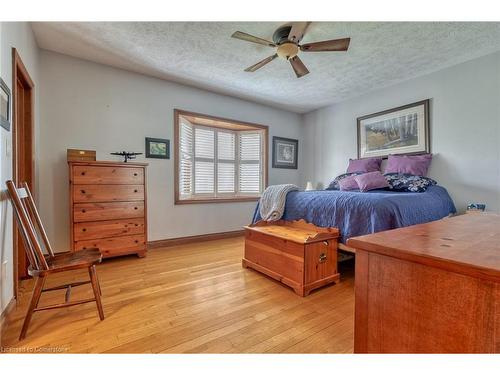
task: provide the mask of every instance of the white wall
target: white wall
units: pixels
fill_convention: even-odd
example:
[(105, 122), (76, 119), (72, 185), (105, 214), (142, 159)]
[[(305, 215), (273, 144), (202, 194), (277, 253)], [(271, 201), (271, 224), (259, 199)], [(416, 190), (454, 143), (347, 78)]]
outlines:
[(357, 132), (356, 118), (368, 114), (429, 98), (431, 99), (430, 120), (431, 152), (435, 155), (428, 175), (436, 179), (439, 184), (447, 188), (459, 210), (464, 210), (468, 202), (485, 202), (490, 210), (500, 211), (500, 52), (480, 58), (393, 86), (372, 92), (344, 102), (320, 109), (304, 115), (303, 154), (304, 158), (301, 170), (302, 181), (310, 180), (326, 186), (332, 178), (345, 171), (348, 159), (357, 157)]
[[(9, 132), (0, 127), (0, 187), (1, 191), (0, 202), (0, 266), (7, 262), (6, 267), (0, 267), (0, 310), (2, 312), (13, 296), (13, 271), (12, 230), (12, 208), (7, 198), (5, 181), (12, 178), (12, 128)], [(0, 75), (12, 92), (12, 47), (16, 48), (28, 71), (35, 84), (35, 134), (38, 135), (38, 56), (39, 52), (30, 25), (26, 23), (17, 22), (13, 23), (1, 22), (0, 27)]]
[[(66, 160), (66, 148), (77, 148), (97, 150), (97, 158), (101, 160), (121, 160), (109, 155), (110, 152), (126, 150), (144, 152), (145, 136), (173, 139), (173, 109), (177, 108), (212, 115), (269, 125), (270, 140), (273, 135), (299, 139), (301, 135), (301, 116), (285, 111), (125, 71), (46, 51), (41, 51), (41, 129), (39, 154), (40, 164), (40, 195), (41, 214), (47, 229), (49, 237), (57, 249), (67, 249), (69, 245), (68, 172)], [(255, 206), (255, 202), (179, 205), (174, 205), (174, 158), (167, 160), (145, 159), (149, 163), (148, 176), (148, 216), (149, 240), (155, 240), (236, 230), (249, 223)], [(300, 183), (298, 170), (272, 169), (269, 163), (269, 183)]]

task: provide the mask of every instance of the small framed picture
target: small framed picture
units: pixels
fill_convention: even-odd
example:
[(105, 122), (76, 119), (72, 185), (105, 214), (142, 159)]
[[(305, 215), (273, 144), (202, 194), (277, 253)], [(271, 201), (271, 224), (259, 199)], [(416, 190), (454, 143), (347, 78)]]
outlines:
[(10, 132), (10, 102), (11, 94), (9, 88), (5, 83), (0, 77), (0, 126)]
[(358, 147), (358, 158), (379, 157), (387, 158), (389, 154), (412, 155), (426, 153), (430, 153), (429, 128), (429, 99), (361, 117), (357, 118)]
[(279, 168), (298, 169), (298, 140), (286, 138), (278, 137), (273, 137), (273, 144), (272, 167), (275, 168)]
[(145, 137), (146, 158), (170, 159), (170, 141), (167, 139), (153, 138)]

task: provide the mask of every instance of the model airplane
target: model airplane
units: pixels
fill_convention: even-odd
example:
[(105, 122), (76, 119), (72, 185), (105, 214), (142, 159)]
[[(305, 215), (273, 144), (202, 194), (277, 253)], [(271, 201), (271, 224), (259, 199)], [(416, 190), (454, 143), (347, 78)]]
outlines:
[(114, 152), (110, 154), (113, 155), (122, 156), (124, 157), (124, 161), (125, 163), (130, 159), (135, 159), (137, 155), (142, 155), (142, 153), (130, 152), (123, 151), (121, 152)]

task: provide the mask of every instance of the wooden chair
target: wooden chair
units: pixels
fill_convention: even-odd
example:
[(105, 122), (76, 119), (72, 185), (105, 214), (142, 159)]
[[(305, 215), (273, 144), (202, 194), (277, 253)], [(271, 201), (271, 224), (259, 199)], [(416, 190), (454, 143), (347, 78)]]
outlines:
[[(98, 249), (88, 249), (80, 251), (54, 254), (46, 233), (42, 225), (40, 217), (27, 184), (23, 183), (23, 188), (17, 188), (13, 182), (9, 180), (6, 183), (18, 223), (18, 228), (21, 233), (30, 265), (27, 273), (35, 278), (35, 284), (31, 300), (20, 335), (19, 340), (24, 340), (33, 312), (66, 307), (95, 301), (98, 309), (100, 319), (104, 321), (104, 314), (101, 299), (101, 292), (95, 266), (102, 261), (102, 255)], [(44, 285), (48, 274), (72, 270), (88, 268), (90, 280), (71, 283), (44, 289)], [(59, 290), (66, 289), (65, 302), (42, 307), (38, 307), (39, 300), (42, 292)], [(70, 302), (71, 288), (91, 283), (95, 298), (85, 299)], [(44, 255), (40, 237), (48, 254)]]

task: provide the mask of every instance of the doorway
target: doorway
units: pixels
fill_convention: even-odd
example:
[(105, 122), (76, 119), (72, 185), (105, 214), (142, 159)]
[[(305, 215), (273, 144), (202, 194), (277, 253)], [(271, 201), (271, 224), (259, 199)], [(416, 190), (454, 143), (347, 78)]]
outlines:
[[(13, 158), (13, 180), (17, 187), (23, 182), (27, 182), (32, 194), (36, 196), (34, 185), (35, 168), (34, 145), (35, 136), (34, 131), (34, 84), (23, 62), (16, 49), (12, 48), (13, 78), (12, 86), (13, 90), (12, 150)], [(29, 278), (27, 271), (29, 263), (27, 259), (24, 244), (17, 228), (17, 223), (14, 219), (14, 231), (13, 235), (14, 255), (14, 294), (16, 299), (18, 296), (18, 284), (20, 279)]]

